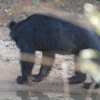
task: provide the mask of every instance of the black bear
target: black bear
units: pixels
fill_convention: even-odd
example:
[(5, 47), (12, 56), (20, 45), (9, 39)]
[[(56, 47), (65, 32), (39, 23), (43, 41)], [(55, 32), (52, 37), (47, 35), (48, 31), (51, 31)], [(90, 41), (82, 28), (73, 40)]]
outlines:
[[(60, 54), (67, 53), (72, 53), (76, 55), (78, 55), (79, 51), (84, 49), (91, 48), (98, 50), (100, 50), (100, 47), (99, 40), (95, 32), (93, 32), (84, 28), (78, 26), (72, 23), (67, 21), (50, 15), (41, 14), (35, 13), (37, 14), (32, 15), (26, 19), (22, 21), (17, 23), (13, 21), (9, 24), (10, 30), (11, 30), (10, 35), (11, 36), (14, 41), (15, 39), (16, 44), (20, 50), (20, 52), (33, 53), (37, 50), (43, 51), (43, 55), (53, 57), (55, 53), (62, 53)], [(28, 75), (29, 77), (32, 73), (33, 63), (23, 62), (25, 61), (20, 61), (21, 65), (21, 68), (22, 76), (18, 76), (17, 81), (20, 84), (22, 84), (28, 81)], [(39, 75), (35, 76), (33, 76), (33, 80), (36, 81), (40, 81), (46, 76), (47, 76), (51, 68), (50, 66), (46, 67), (47, 66), (42, 66), (40, 70), (40, 71)], [(69, 80), (70, 83), (79, 82), (85, 80), (85, 75), (79, 72), (76, 72), (76, 76), (74, 76), (71, 78)], [(80, 73), (80, 77), (76, 77), (79, 75)]]

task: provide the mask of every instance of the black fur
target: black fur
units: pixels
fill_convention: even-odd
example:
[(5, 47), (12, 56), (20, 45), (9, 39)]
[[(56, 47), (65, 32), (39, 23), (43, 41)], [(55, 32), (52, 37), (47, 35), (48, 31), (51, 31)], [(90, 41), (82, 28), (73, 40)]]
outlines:
[[(100, 50), (100, 47), (98, 38), (95, 33), (84, 28), (78, 26), (67, 21), (51, 16), (49, 16), (41, 14), (35, 14), (31, 16), (27, 18), (27, 19), (17, 23), (15, 22), (11, 22), (9, 25), (9, 26), (11, 30), (10, 36), (11, 36), (13, 40), (15, 40), (17, 45), (19, 48), (21, 52), (32, 53), (37, 50), (43, 51), (44, 55), (48, 55), (53, 57), (53, 54), (56, 53), (72, 53), (77, 55), (79, 52), (79, 51), (84, 49), (91, 48), (98, 50)], [(22, 76), (17, 78), (18, 82), (19, 83), (23, 83), (26, 81), (27, 81), (28, 76), (31, 75), (32, 67), (33, 69), (33, 65), (34, 64), (21, 61), (21, 68)], [(41, 67), (40, 74), (37, 76), (36, 76), (34, 81), (39, 81), (43, 79), (43, 77), (47, 75), (51, 68), (49, 67)]]

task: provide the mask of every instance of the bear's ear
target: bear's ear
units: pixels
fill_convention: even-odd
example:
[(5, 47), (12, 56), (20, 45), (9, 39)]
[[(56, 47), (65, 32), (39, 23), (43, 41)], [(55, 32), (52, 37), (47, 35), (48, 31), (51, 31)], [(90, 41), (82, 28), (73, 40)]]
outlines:
[(17, 23), (15, 21), (11, 21), (8, 26), (12, 31)]

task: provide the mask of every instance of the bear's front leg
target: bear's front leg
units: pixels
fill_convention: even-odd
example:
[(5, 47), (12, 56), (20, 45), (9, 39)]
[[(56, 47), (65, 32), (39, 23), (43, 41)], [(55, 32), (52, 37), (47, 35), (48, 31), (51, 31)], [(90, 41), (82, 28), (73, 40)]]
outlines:
[(20, 62), (21, 66), (21, 70), (22, 76), (18, 76), (16, 80), (18, 84), (23, 84), (28, 82), (28, 78), (32, 73), (33, 63), (30, 63), (22, 61)]

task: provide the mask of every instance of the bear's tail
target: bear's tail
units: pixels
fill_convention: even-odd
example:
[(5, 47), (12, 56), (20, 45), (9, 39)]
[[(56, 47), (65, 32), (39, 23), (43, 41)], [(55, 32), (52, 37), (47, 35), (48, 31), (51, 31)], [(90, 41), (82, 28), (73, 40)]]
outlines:
[(8, 26), (11, 30), (13, 30), (16, 24), (16, 22), (15, 21), (11, 21)]

